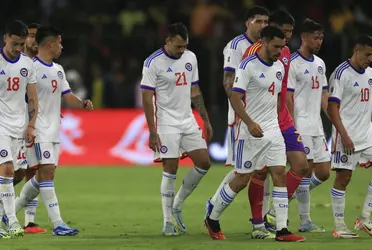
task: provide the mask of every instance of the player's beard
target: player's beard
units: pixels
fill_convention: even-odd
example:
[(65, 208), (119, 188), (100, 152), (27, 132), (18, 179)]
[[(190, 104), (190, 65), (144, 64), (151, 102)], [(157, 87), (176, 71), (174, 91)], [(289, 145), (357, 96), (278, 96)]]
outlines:
[(35, 46), (29, 46), (31, 47), (27, 46), (26, 45), (27, 50), (33, 52), (31, 53), (37, 54), (38, 52), (38, 48)]

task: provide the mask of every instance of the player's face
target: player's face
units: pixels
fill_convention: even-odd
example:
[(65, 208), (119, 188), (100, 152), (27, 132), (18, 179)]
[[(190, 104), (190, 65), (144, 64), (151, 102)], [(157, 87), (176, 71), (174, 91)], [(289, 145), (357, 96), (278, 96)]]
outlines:
[(323, 42), (324, 36), (323, 31), (317, 31), (315, 32), (310, 34), (306, 34), (305, 37), (306, 42), (307, 46), (310, 50), (311, 53), (316, 54), (318, 53), (320, 49)]
[(272, 61), (277, 61), (279, 58), (281, 54), (282, 49), (285, 47), (285, 39), (281, 39), (277, 37), (273, 37), (275, 38), (268, 42), (267, 43), (266, 49), (268, 58)]
[(365, 69), (369, 67), (372, 62), (372, 47), (368, 46), (360, 46), (360, 47), (356, 49), (356, 56), (358, 63), (361, 67)]
[(51, 49), (54, 55), (54, 57), (55, 59), (59, 57), (61, 55), (62, 49), (63, 48), (62, 45), (62, 40), (61, 36), (58, 36), (55, 40), (51, 42), (50, 47), (51, 45)]
[(29, 34), (26, 40), (25, 47), (26, 45), (27, 50), (31, 51), (36, 54), (38, 50), (38, 47), (35, 38), (36, 33), (37, 29), (33, 28), (32, 29), (28, 29)]
[(282, 30), (285, 35), (285, 40), (286, 44), (288, 43), (292, 36), (292, 34), (294, 29), (293, 25), (289, 24), (284, 24), (280, 27), (278, 27)]
[(166, 39), (166, 42), (168, 53), (172, 56), (176, 58), (180, 58), (183, 54), (188, 44), (188, 39), (184, 40), (181, 36), (177, 35), (177, 36), (169, 38)]
[(24, 48), (26, 39), (26, 37), (21, 37), (14, 35), (4, 35), (4, 41), (5, 45), (4, 48), (9, 55), (14, 58), (16, 58), (21, 52)]
[(252, 18), (248, 19), (246, 22), (246, 27), (249, 32), (253, 37), (254, 39), (258, 40), (260, 37), (261, 30), (268, 25), (268, 16), (262, 15), (257, 15)]

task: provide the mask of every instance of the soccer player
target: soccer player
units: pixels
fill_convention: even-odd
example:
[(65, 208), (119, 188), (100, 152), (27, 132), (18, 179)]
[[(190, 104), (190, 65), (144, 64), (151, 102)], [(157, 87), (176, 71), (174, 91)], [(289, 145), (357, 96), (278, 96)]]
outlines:
[[(281, 92), (281, 100), (279, 112), (279, 124), (286, 146), (286, 155), (292, 169), (287, 172), (287, 181), (288, 197), (290, 198), (300, 183), (308, 168), (304, 151), (304, 147), (299, 134), (290, 115), (286, 105), (287, 85), (288, 72), (290, 64), (290, 51), (286, 45), (281, 52), (280, 60), (283, 64), (285, 69)], [(263, 222), (263, 216), (269, 211), (270, 182), (270, 178), (267, 178), (268, 170), (269, 169), (265, 168), (252, 176), (248, 191), (248, 195), (250, 203), (252, 215), (251, 221), (253, 225), (252, 237), (259, 239), (270, 239), (276, 236), (265, 229)], [(280, 28), (285, 35), (286, 44), (291, 38), (295, 22), (293, 18), (287, 11), (279, 10), (272, 13), (269, 18), (269, 25)], [(261, 49), (262, 41), (258, 41), (247, 49), (243, 57), (244, 58), (252, 55)], [(267, 225), (270, 230), (275, 232), (275, 217), (267, 215), (265, 219), (271, 223)]]
[[(25, 209), (25, 221), (24, 225), (25, 225), (24, 229), (25, 233), (37, 234), (38, 233), (44, 233), (47, 231), (43, 228), (40, 228), (35, 222), (36, 209), (38, 205), (38, 196), (35, 199), (28, 203)], [(38, 51), (38, 47), (35, 38), (36, 32), (40, 25), (36, 23), (32, 23), (28, 25), (28, 34), (23, 52), (23, 54), (31, 58), (33, 58), (37, 55)], [(28, 181), (35, 175), (36, 171), (35, 169), (28, 168), (25, 170), (21, 168), (15, 171), (14, 181), (14, 185), (16, 185), (23, 180), (24, 177), (26, 177), (26, 182)]]
[[(359, 237), (356, 233), (348, 229), (344, 221), (345, 203), (345, 196), (346, 188), (359, 161), (362, 166), (368, 161), (372, 161), (372, 133), (371, 118), (372, 106), (370, 96), (372, 88), (372, 70), (369, 66), (372, 62), (372, 37), (367, 35), (360, 35), (356, 41), (352, 57), (338, 66), (329, 78), (330, 90), (328, 102), (328, 111), (333, 127), (332, 134), (334, 142), (334, 148), (332, 158), (332, 169), (336, 171), (336, 176), (331, 193), (332, 207), (334, 219), (334, 227), (333, 236), (339, 238), (354, 238)], [(372, 236), (372, 224), (370, 220), (372, 197), (372, 181), (368, 187), (368, 191), (363, 208), (362, 212), (354, 224), (355, 229), (362, 230)]]
[[(166, 46), (156, 51), (145, 60), (143, 70), (143, 77), (141, 83), (144, 109), (150, 134), (149, 139), (150, 147), (154, 152), (158, 152), (162, 161), (163, 167), (162, 179), (160, 187), (164, 221), (162, 233), (167, 236), (177, 235), (181, 232), (185, 232), (186, 228), (181, 215), (181, 207), (185, 200), (194, 190), (211, 165), (206, 143), (202, 133), (192, 113), (191, 102), (197, 110), (204, 121), (204, 131), (207, 136), (207, 140), (211, 139), (213, 133), (206, 110), (201, 92), (198, 85), (199, 84), (197, 58), (194, 53), (186, 49), (188, 42), (188, 31), (183, 23), (176, 23), (169, 26), (168, 35), (166, 39)], [(186, 152), (195, 165), (184, 178), (182, 186), (174, 198), (177, 171), (180, 152)]]
[[(14, 171), (21, 165), (12, 163), (17, 160), (22, 149), (25, 145), (25, 140), (30, 143), (35, 137), (35, 130), (36, 116), (38, 109), (38, 103), (36, 83), (36, 78), (32, 61), (30, 58), (21, 54), (28, 34), (27, 26), (22, 21), (13, 21), (7, 25), (4, 38), (5, 42), (5, 46), (0, 53), (0, 118), (0, 196), (2, 201), (3, 207), (8, 219), (8, 229), (9, 235), (0, 234), (4, 238), (11, 237), (16, 238), (24, 235), (24, 231), (16, 218), (15, 209), (14, 190), (13, 181)], [(29, 121), (26, 120), (27, 108), (25, 101), (26, 91), (29, 97), (28, 113)]]
[(274, 182), (273, 197), (273, 202), (277, 215), (277, 230), (275, 240), (280, 241), (304, 241), (303, 237), (292, 234), (287, 228), (288, 208), (288, 198), (285, 173), (286, 157), (284, 140), (282, 136), (278, 122), (278, 112), (280, 100), (279, 95), (284, 74), (284, 65), (278, 59), (285, 44), (284, 34), (278, 27), (268, 26), (261, 31), (262, 46), (259, 52), (243, 60), (238, 69), (231, 95), (231, 104), (240, 120), (238, 126), (238, 140), (236, 146), (237, 151), (235, 169), (237, 173), (232, 181), (224, 185), (219, 194), (209, 216), (205, 220), (205, 224), (212, 239), (221, 240), (225, 239), (220, 227), (219, 219), (222, 213), (231, 203), (237, 194), (247, 186), (252, 172), (261, 170), (266, 165), (269, 169)]
[[(235, 77), (235, 72), (238, 68), (243, 56), (243, 55), (247, 48), (260, 38), (260, 33), (264, 27), (266, 27), (268, 22), (269, 12), (266, 8), (259, 6), (255, 6), (247, 11), (245, 24), (246, 28), (245, 32), (231, 40), (225, 47), (223, 52), (224, 56), (224, 72), (223, 83), (227, 97), (230, 99), (231, 91)], [(234, 166), (235, 155), (236, 125), (235, 127), (236, 117), (233, 108), (231, 107), (230, 100), (228, 100), (228, 154), (225, 166)], [(206, 201), (206, 216), (209, 216), (210, 207), (214, 204), (219, 193), (223, 186), (234, 178), (235, 171), (233, 168), (225, 177), (222, 181), (214, 196)]]
[(77, 234), (80, 230), (72, 228), (65, 224), (61, 217), (58, 200), (55, 192), (54, 183), (54, 178), (55, 168), (58, 164), (60, 145), (59, 132), (60, 134), (60, 119), (61, 97), (63, 97), (68, 106), (74, 108), (84, 108), (89, 110), (93, 110), (93, 104), (88, 100), (82, 101), (73, 94), (66, 79), (66, 75), (62, 66), (52, 61), (60, 56), (62, 47), (62, 42), (61, 33), (53, 27), (47, 26), (41, 26), (36, 33), (36, 39), (39, 49), (38, 54), (33, 61), (36, 73), (39, 97), (39, 106), (38, 121), (36, 125), (36, 138), (27, 151), (27, 158), (31, 168), (37, 167), (36, 175), (24, 185), (19, 196), (16, 200), (16, 208), (17, 212), (40, 193), (50, 219), (53, 224), (53, 235), (60, 236), (72, 236)]
[(296, 52), (291, 55), (291, 66), (289, 70), (287, 99), (289, 104), (289, 109), (293, 116), (297, 127), (301, 135), (307, 157), (309, 168), (307, 175), (303, 178), (296, 192), (298, 204), (298, 210), (300, 217), (300, 232), (324, 232), (325, 230), (312, 223), (310, 216), (310, 191), (328, 179), (330, 174), (330, 158), (326, 140), (324, 136), (324, 132), (320, 114), (322, 109), (327, 115), (328, 95), (328, 86), (326, 76), (326, 69), (324, 61), (316, 55), (320, 50), (323, 40), (323, 36), (324, 29), (320, 24), (307, 18), (302, 24), (301, 33), (301, 46)]

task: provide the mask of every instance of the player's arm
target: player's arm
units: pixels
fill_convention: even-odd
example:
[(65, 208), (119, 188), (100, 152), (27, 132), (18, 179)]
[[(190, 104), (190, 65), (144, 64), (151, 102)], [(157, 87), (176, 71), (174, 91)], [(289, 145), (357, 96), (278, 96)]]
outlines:
[(64, 100), (68, 107), (75, 109), (84, 109), (93, 110), (93, 105), (91, 101), (89, 100), (82, 100), (71, 92), (71, 90), (70, 89), (63, 92), (62, 91), (62, 96)]
[(205, 105), (204, 101), (200, 88), (198, 84), (193, 84), (191, 88), (191, 101), (194, 107), (199, 113), (204, 122), (204, 131), (206, 134), (209, 142), (211, 140), (213, 136), (213, 132), (208, 115)]
[(38, 102), (37, 85), (35, 84), (28, 84), (26, 89), (28, 98), (28, 106), (29, 126), (35, 129), (36, 122), (38, 111)]
[(228, 44), (224, 51), (224, 65), (223, 84), (226, 94), (230, 99), (231, 95), (231, 91), (234, 83), (235, 77), (235, 72), (238, 67), (240, 63), (242, 58), (241, 57), (236, 49), (230, 48), (232, 47)]
[(150, 133), (156, 133), (156, 127), (154, 119), (155, 115), (154, 116), (153, 98), (154, 94), (154, 90), (149, 88), (145, 88), (144, 86), (141, 86), (142, 92), (142, 102), (144, 110), (145, 115)]
[(223, 84), (226, 94), (228, 97), (229, 99), (231, 96), (231, 92), (235, 77), (235, 72), (226, 70), (224, 70), (223, 80)]
[(286, 102), (288, 110), (293, 120), (295, 120), (294, 115), (294, 96), (296, 80), (296, 75), (295, 68), (291, 65), (289, 68), (287, 76), (287, 93)]
[(326, 116), (327, 116), (329, 120), (330, 118), (330, 117), (328, 113), (328, 95), (329, 97), (328, 93), (328, 89), (324, 89), (324, 86), (323, 88), (321, 103), (321, 106), (322, 110)]

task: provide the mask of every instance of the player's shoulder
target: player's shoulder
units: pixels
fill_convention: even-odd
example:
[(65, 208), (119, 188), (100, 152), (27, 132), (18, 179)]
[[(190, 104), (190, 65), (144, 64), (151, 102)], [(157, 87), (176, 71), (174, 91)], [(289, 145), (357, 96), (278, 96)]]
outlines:
[(323, 59), (316, 55), (312, 55), (314, 56), (314, 60), (317, 64), (322, 65), (324, 66), (325, 64)]
[(350, 72), (349, 72), (351, 68), (350, 66), (351, 66), (347, 59), (346, 60), (338, 66), (336, 67), (332, 74), (330, 78), (333, 79), (341, 80), (343, 78), (347, 77)]
[(164, 53), (163, 48), (161, 48), (157, 50), (151, 54), (145, 59), (144, 63), (144, 67), (149, 68), (157, 63), (155, 62), (158, 61), (161, 55), (162, 56)]
[(233, 50), (237, 50), (238, 47), (241, 42), (242, 41), (246, 39), (245, 35), (244, 34), (240, 34), (240, 35), (235, 36), (233, 39), (228, 42), (225, 48), (226, 49)]
[(255, 54), (252, 55), (247, 57), (243, 60), (241, 62), (239, 66), (239, 69), (245, 70), (247, 67), (247, 65), (254, 63), (257, 59), (257, 55)]
[(187, 49), (183, 52), (185, 53), (181, 56), (186, 58), (188, 59), (190, 58), (195, 59), (197, 58), (195, 53), (188, 49)]
[(296, 60), (297, 62), (300, 57), (301, 59), (301, 56), (298, 51), (293, 52), (291, 55), (290, 53), (290, 59), (292, 65)]
[(20, 61), (23, 63), (31, 65), (33, 64), (33, 62), (32, 58), (31, 58), (26, 54), (25, 54), (22, 52), (21, 51), (20, 57)]

